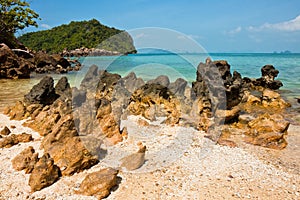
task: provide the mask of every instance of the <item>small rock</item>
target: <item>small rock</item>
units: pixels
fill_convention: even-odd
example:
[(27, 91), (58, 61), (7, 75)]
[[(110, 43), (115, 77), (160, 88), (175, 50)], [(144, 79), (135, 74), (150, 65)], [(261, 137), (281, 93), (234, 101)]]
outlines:
[(0, 133), (1, 135), (5, 135), (6, 136), (10, 134), (11, 132), (7, 126), (5, 126), (1, 131)]
[(12, 134), (4, 138), (3, 137), (1, 141), (0, 142), (0, 148), (9, 148), (21, 142), (29, 142), (33, 140), (32, 136), (31, 134), (21, 133), (23, 134), (15, 135), (17, 134)]
[(92, 173), (86, 176), (84, 180), (82, 182), (79, 191), (76, 191), (76, 193), (89, 196), (94, 196), (100, 199), (107, 197), (110, 193), (111, 188), (117, 185), (117, 178), (118, 170), (116, 170), (112, 168), (107, 168), (101, 170), (97, 172)]
[(53, 160), (50, 156), (49, 154), (44, 154), (40, 159), (35, 165), (33, 170), (29, 178), (29, 184), (31, 188), (32, 192), (38, 191), (42, 189), (51, 185), (57, 181), (61, 175), (60, 169), (55, 165)]
[(34, 147), (30, 146), (24, 150), (12, 160), (12, 165), (15, 170), (20, 171), (24, 169), (26, 174), (31, 173), (34, 167), (34, 166), (38, 161), (38, 153), (35, 153)]
[(143, 146), (140, 142), (139, 144), (139, 148), (138, 152), (125, 157), (120, 160), (122, 162), (121, 167), (125, 167), (128, 170), (134, 170), (139, 168), (144, 164), (145, 160), (145, 156), (146, 146)]

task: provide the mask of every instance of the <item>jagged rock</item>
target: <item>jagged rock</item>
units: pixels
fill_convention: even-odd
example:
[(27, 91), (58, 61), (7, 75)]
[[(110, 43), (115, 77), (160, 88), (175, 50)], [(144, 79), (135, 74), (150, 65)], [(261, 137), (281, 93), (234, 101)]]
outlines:
[(59, 65), (64, 69), (65, 69), (69, 67), (71, 65), (69, 61), (60, 55), (59, 54), (56, 54), (52, 55), (52, 57), (55, 61), (57, 64), (55, 65)]
[(2, 138), (1, 137), (0, 144), (0, 148), (9, 148), (21, 142), (28, 142), (33, 141), (32, 135), (31, 134), (23, 133), (21, 134), (17, 134), (19, 135), (13, 134), (12, 134), (6, 137)]
[(87, 92), (83, 90), (79, 90), (75, 87), (73, 87), (72, 90), (72, 103), (74, 107), (80, 107), (86, 100), (86, 96)]
[(53, 78), (49, 76), (45, 76), (38, 84), (33, 86), (33, 87), (28, 94), (25, 95), (24, 98), (25, 103), (30, 104), (36, 104), (49, 105), (53, 103), (59, 96), (55, 93), (54, 82)]
[(54, 142), (48, 147), (46, 147), (45, 152), (49, 153), (61, 170), (63, 175), (69, 176), (75, 173), (80, 172), (93, 166), (99, 162), (97, 155), (92, 155), (90, 151), (85, 147), (85, 145), (78, 136), (74, 137), (67, 137), (62, 140)]
[(161, 75), (159, 76), (153, 80), (150, 80), (146, 83), (150, 85), (151, 84), (157, 84), (161, 85), (165, 87), (168, 87), (170, 83), (170, 81), (168, 77), (169, 76)]
[(119, 80), (119, 84), (124, 87), (131, 93), (132, 93), (137, 89), (144, 85), (144, 83), (143, 79), (139, 78), (137, 78), (135, 73), (134, 72), (130, 72), (128, 75), (123, 78), (122, 78)]
[(10, 107), (12, 108), (7, 109), (6, 113), (9, 115), (11, 120), (13, 119), (16, 120), (20, 120), (24, 119), (26, 112), (26, 108), (23, 102), (21, 101), (17, 101), (15, 105), (16, 106)]
[(281, 149), (285, 148), (287, 144), (286, 140), (284, 139), (284, 135), (287, 134), (287, 130), (289, 126), (290, 123), (284, 119), (281, 115), (277, 114), (269, 115), (271, 114), (266, 113), (259, 116), (255, 119), (251, 121), (248, 123), (249, 129), (245, 134), (247, 135), (246, 142), (256, 145), (257, 145), (270, 148)]
[(53, 143), (58, 142), (63, 142), (66, 138), (78, 136), (77, 130), (76, 130), (73, 118), (71, 114), (61, 117), (52, 127), (51, 125), (51, 132), (48, 134), (43, 138), (41, 146), (47, 151), (51, 148), (52, 148)]
[(59, 73), (66, 73), (73, 70), (70, 63), (64, 58), (61, 56), (57, 54), (53, 55), (49, 55), (41, 51), (38, 51), (34, 56), (34, 62), (36, 66), (35, 72), (40, 73), (48, 73), (52, 72)]
[(281, 98), (280, 94), (276, 92), (269, 89), (265, 89), (262, 93), (262, 106), (267, 107), (265, 108), (271, 107), (273, 109), (284, 109), (291, 106), (290, 104), (286, 102)]
[(96, 87), (98, 82), (99, 82), (98, 73), (98, 66), (94, 65), (91, 65), (89, 69), (82, 81), (80, 85), (80, 88), (84, 90), (85, 90), (89, 89), (94, 88)]
[(71, 92), (71, 88), (67, 78), (66, 77), (62, 77), (57, 83), (55, 87), (55, 93), (59, 95), (60, 97), (67, 98), (71, 98), (72, 94)]
[(139, 89), (138, 89), (132, 94), (128, 108), (131, 113), (135, 115), (141, 115), (148, 119), (152, 121), (156, 119), (156, 114), (159, 113), (163, 116), (167, 116), (166, 123), (173, 125), (179, 123), (180, 113), (179, 102), (173, 95), (168, 88), (163, 86), (159, 84), (146, 84)]
[(96, 89), (95, 99), (100, 99), (105, 97), (105, 98), (111, 101), (112, 96), (115, 85), (117, 84), (121, 77), (120, 75), (110, 73), (105, 70), (99, 72), (99, 80)]
[(276, 68), (272, 65), (266, 65), (261, 68), (262, 77), (258, 79), (257, 79), (252, 83), (256, 86), (260, 86), (264, 88), (268, 88), (274, 90), (276, 90), (283, 86), (282, 82), (278, 80), (275, 80), (275, 79), (279, 73), (279, 71), (275, 69)]
[(38, 161), (38, 153), (35, 153), (34, 147), (30, 146), (29, 147), (25, 149), (13, 159), (12, 160), (12, 165), (14, 169), (18, 171), (25, 170), (25, 172), (26, 174), (31, 173), (34, 168), (35, 165)]
[(29, 178), (29, 183), (32, 192), (38, 191), (42, 189), (51, 185), (57, 181), (61, 175), (60, 169), (55, 165), (53, 160), (50, 156), (50, 155), (46, 153), (39, 160), (35, 165), (33, 170)]
[(117, 185), (117, 177), (118, 171), (112, 168), (106, 168), (99, 171), (88, 174), (82, 182), (80, 186), (80, 190), (75, 193), (90, 196), (94, 196), (98, 199), (102, 199), (106, 197), (110, 194), (110, 190), (115, 186)]
[(101, 98), (103, 99), (99, 99), (97, 105), (97, 113), (96, 117), (98, 121), (99, 125), (99, 127), (103, 135), (105, 136), (109, 143), (115, 144), (123, 140), (122, 136), (120, 132), (119, 122), (115, 120), (114, 114), (112, 111), (112, 107), (110, 101), (105, 98)]
[(112, 108), (112, 112), (117, 122), (120, 122), (122, 116), (129, 104), (130, 100), (131, 93), (124, 87), (118, 84), (118, 85), (115, 86), (114, 89), (112, 96), (111, 104)]
[(179, 96), (184, 96), (184, 93), (187, 85), (187, 81), (181, 78), (177, 78), (179, 79), (176, 79), (176, 81), (172, 83), (170, 83), (169, 88), (171, 92), (175, 95), (181, 97)]
[(10, 129), (6, 126), (1, 130), (0, 135), (5, 135), (6, 136), (10, 134), (11, 133)]
[(145, 162), (145, 158), (146, 146), (143, 146), (140, 142), (139, 145), (139, 149), (137, 153), (134, 153), (121, 159), (121, 168), (123, 167), (130, 171), (133, 170), (140, 168), (144, 163)]
[(2, 43), (0, 45), (0, 78), (9, 78), (13, 79), (18, 78), (30, 78), (30, 74), (33, 67), (33, 65), (25, 59), (21, 57), (18, 57), (6, 44)]

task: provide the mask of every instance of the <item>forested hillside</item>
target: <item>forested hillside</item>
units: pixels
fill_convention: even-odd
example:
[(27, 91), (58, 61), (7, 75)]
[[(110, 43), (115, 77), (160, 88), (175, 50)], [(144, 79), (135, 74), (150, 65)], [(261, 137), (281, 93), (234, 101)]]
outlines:
[(70, 50), (83, 47), (92, 48), (96, 48), (105, 49), (111, 51), (117, 51), (121, 53), (130, 53), (135, 52), (135, 48), (131, 37), (127, 32), (105, 26), (95, 19), (87, 21), (75, 22), (73, 21), (67, 25), (63, 25), (56, 27), (49, 30), (27, 33), (23, 35), (18, 38), (24, 45), (33, 50), (44, 50), (51, 53), (56, 53), (61, 52), (65, 49)]

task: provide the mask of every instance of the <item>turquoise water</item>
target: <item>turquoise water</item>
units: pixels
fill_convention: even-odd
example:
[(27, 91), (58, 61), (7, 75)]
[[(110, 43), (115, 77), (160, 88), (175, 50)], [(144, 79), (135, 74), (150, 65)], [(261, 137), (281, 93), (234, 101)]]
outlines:
[[(129, 72), (134, 71), (137, 75), (145, 80), (153, 79), (159, 75), (167, 75), (173, 81), (180, 77), (189, 81), (190, 83), (196, 79), (196, 71), (197, 65), (201, 62), (205, 62), (206, 57), (210, 56), (212, 60), (227, 60), (231, 67), (231, 73), (235, 70), (241, 73), (243, 77), (250, 77), (257, 78), (261, 76), (261, 67), (267, 64), (273, 64), (280, 72), (278, 78), (285, 85), (281, 88), (282, 94), (286, 96), (293, 101), (294, 97), (300, 97), (300, 54), (276, 54), (244, 53), (237, 54), (225, 53), (212, 53), (210, 54), (140, 54), (124, 56), (113, 56), (93, 57), (79, 58), (83, 65), (82, 71), (76, 72), (72, 72), (66, 75), (53, 75), (56, 81), (62, 76), (67, 76), (70, 81), (72, 86), (78, 86), (87, 71), (89, 66), (93, 64), (98, 65), (100, 69), (105, 69), (114, 73), (118, 73), (123, 76), (127, 75)], [(33, 75), (31, 79), (26, 81), (22, 80), (0, 80), (0, 109), (15, 102), (15, 100), (22, 99), (24, 94), (27, 93), (34, 84), (41, 79), (41, 75), (37, 76)]]
[[(198, 64), (205, 61), (206, 57), (209, 56), (214, 60), (227, 60), (231, 67), (231, 73), (235, 70), (241, 73), (243, 77), (248, 77), (259, 78), (261, 75), (261, 67), (267, 64), (273, 64), (280, 72), (277, 78), (284, 83), (283, 90), (290, 90), (296, 93), (300, 94), (300, 54), (276, 54), (244, 53), (239, 54), (221, 53), (213, 53), (209, 54), (182, 54), (178, 55), (172, 54), (141, 54), (117, 57), (90, 57), (82, 58), (81, 61), (84, 65), (89, 66), (92, 64), (96, 64), (101, 68), (113, 72), (121, 74), (123, 76), (127, 74), (131, 71), (135, 71), (138, 75), (147, 80), (155, 77), (161, 74), (168, 75), (173, 80), (177, 77), (184, 77), (191, 83), (196, 77), (196, 69)], [(80, 73), (85, 73), (85, 69)]]

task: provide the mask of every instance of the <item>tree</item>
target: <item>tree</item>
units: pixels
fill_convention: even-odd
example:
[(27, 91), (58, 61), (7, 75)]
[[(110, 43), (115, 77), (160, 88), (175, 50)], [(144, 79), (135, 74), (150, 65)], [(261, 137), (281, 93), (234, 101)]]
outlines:
[(16, 33), (16, 31), (21, 30), (27, 27), (32, 26), (36, 26), (37, 28), (37, 23), (35, 20), (39, 19), (39, 15), (34, 11), (29, 8), (29, 3), (25, 1), (19, 0), (0, 0), (0, 43), (4, 42), (5, 43), (12, 48), (18, 47), (21, 45), (14, 36), (14, 33)]

